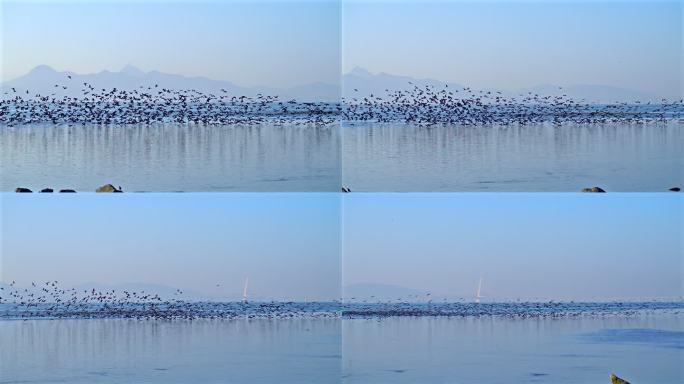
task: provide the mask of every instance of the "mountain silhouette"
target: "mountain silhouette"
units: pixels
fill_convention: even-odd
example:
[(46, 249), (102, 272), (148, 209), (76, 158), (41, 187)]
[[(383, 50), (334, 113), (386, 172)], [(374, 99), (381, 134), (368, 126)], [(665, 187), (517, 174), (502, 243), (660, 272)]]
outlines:
[(116, 88), (120, 90), (143, 90), (152, 92), (157, 84), (159, 89), (164, 88), (174, 90), (194, 90), (207, 94), (224, 95), (222, 90), (226, 90), (228, 95), (243, 96), (256, 96), (256, 94), (278, 95), (282, 101), (293, 99), (301, 101), (320, 101), (331, 102), (339, 100), (339, 86), (333, 84), (317, 83), (305, 84), (298, 86), (284, 89), (263, 87), (242, 87), (228, 81), (215, 80), (204, 77), (192, 77), (174, 74), (163, 73), (155, 70), (146, 72), (132, 65), (127, 65), (118, 72), (114, 72), (106, 70), (90, 74), (79, 74), (69, 71), (58, 71), (46, 65), (39, 65), (23, 76), (2, 83), (3, 93), (14, 87), (18, 94), (24, 96), (27, 89), (33, 95), (51, 96), (54, 92), (55, 97), (59, 96), (82, 97), (84, 87), (83, 83), (87, 83), (95, 88), (95, 92), (100, 92), (104, 89), (109, 90)]
[[(90, 74), (79, 74), (69, 71), (57, 71), (46, 65), (39, 65), (23, 76), (2, 83), (3, 93), (7, 92), (3, 97), (13, 97), (14, 92), (7, 91), (14, 87), (18, 94), (24, 96), (27, 89), (31, 95), (79, 97), (83, 95), (83, 83), (91, 84), (99, 93), (102, 89), (139, 90), (152, 91), (155, 86), (172, 90), (191, 89), (208, 94), (224, 94), (222, 90), (226, 91), (228, 95), (243, 96), (255, 96), (259, 93), (267, 95), (278, 95), (283, 102), (289, 100), (335, 102), (342, 96), (350, 100), (354, 98), (360, 99), (371, 96), (387, 99), (388, 92), (409, 90), (415, 87), (423, 88), (427, 86), (442, 88), (446, 86), (454, 90), (462, 89), (464, 85), (432, 79), (422, 79), (385, 73), (374, 74), (365, 69), (357, 67), (340, 77), (342, 86), (320, 82), (305, 84), (288, 88), (262, 87), (243, 87), (229, 81), (215, 80), (200, 76), (192, 77), (155, 71), (146, 72), (132, 65), (127, 65), (118, 72), (105, 70)], [(532, 92), (545, 96), (566, 96), (578, 101), (583, 99), (589, 103), (602, 103), (644, 101), (657, 101), (661, 98), (647, 92), (598, 84), (583, 84), (561, 87), (557, 85), (546, 84), (513, 91), (498, 89), (482, 89), (486, 91), (501, 91), (505, 97), (518, 97)]]

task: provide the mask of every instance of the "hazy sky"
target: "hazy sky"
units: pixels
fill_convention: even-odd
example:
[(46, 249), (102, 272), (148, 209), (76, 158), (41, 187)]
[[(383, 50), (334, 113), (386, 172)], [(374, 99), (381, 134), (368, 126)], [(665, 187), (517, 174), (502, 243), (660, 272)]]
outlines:
[(522, 194), (518, 193), (352, 194), (344, 196), (344, 267), (343, 280), (346, 285), (365, 283), (395, 285), (432, 292), (438, 295), (474, 297), (479, 278), (483, 278), (483, 296), (504, 298), (525, 298), (582, 299), (684, 296), (683, 201), (680, 194), (604, 194), (552, 193)]
[(683, 1), (678, 0), (662, 1), (428, 1), (387, 1), (345, 0), (343, 4), (343, 69), (346, 73), (357, 65), (372, 71), (451, 81), (479, 88), (517, 89), (544, 84), (570, 85), (583, 84), (601, 84), (652, 92), (661, 97), (681, 97), (684, 78), (682, 36)]
[(1, 4), (2, 79), (8, 80), (24, 74), (39, 64), (46, 64), (58, 69), (86, 73), (98, 72), (104, 69), (117, 71), (128, 64), (151, 70), (232, 81), (243, 86), (261, 85), (283, 87), (315, 82), (339, 83), (339, 74), (360, 66), (372, 71), (451, 81), (479, 88), (519, 89), (544, 84), (570, 85), (599, 84), (628, 88), (652, 93), (659, 97), (682, 98), (684, 78), (682, 35), (684, 4), (681, 0), (601, 1), (575, 0), (540, 1), (526, 0), (473, 1), (459, 0), (279, 0), (257, 1), (235, 0), (176, 1), (172, 0), (72, 1), (3, 0)]
[(340, 278), (340, 247), (339, 220), (340, 198), (337, 194), (247, 193), (211, 194), (124, 194), (117, 196), (79, 193), (75, 195), (17, 195), (8, 193), (1, 196), (0, 280), (9, 281), (13, 279), (26, 287), (32, 281), (58, 280), (65, 286), (92, 282), (104, 284), (135, 283), (154, 283), (215, 295), (225, 295), (232, 298), (241, 296), (245, 275), (250, 277), (250, 297), (267, 297), (301, 299), (333, 299), (339, 296)]
[(314, 82), (339, 83), (340, 65), (340, 3), (332, 0), (300, 1), (100, 1), (23, 1), (1, 0), (2, 79), (8, 80), (24, 74), (37, 65), (46, 64), (58, 70), (69, 70), (79, 73), (94, 73), (105, 69), (117, 71), (129, 63), (142, 69), (231, 81), (242, 86), (261, 85), (283, 87)]
[(486, 193), (394, 194), (372, 193), (347, 194), (342, 197), (334, 193), (124, 194), (118, 196), (90, 194), (64, 195), (31, 195), (2, 193), (0, 279), (24, 282), (58, 279), (66, 285), (90, 282), (113, 284), (131, 282), (153, 283), (239, 298), (245, 276), (249, 275), (252, 296), (304, 299), (327, 299), (337, 297), (342, 281), (347, 285), (362, 283), (392, 284), (454, 297), (473, 297), (480, 276), (484, 279), (483, 295), (490, 297), (576, 299), (667, 297), (684, 295), (683, 200), (679, 194)]

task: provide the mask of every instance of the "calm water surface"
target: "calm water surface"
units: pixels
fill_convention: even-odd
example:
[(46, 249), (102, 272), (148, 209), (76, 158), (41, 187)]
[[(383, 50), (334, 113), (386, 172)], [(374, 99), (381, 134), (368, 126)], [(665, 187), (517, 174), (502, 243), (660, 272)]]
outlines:
[(0, 127), (0, 190), (11, 191), (20, 186), (38, 190), (47, 187), (91, 191), (107, 182), (122, 186), (125, 191), (338, 191), (342, 184), (356, 191), (577, 191), (584, 187), (599, 186), (609, 191), (664, 191), (674, 186), (684, 186), (684, 127), (678, 122), (657, 125), (542, 125), (519, 127), (420, 126), (401, 124), (355, 124), (341, 129), (337, 126), (233, 126), (173, 125), (129, 126), (40, 126)]
[(50, 320), (0, 321), (0, 383), (269, 383), (339, 383), (341, 351), (340, 319), (256, 320), (144, 321), (109, 319), (105, 320)]
[(475, 127), (457, 126), (442, 126), (428, 127), (394, 124), (357, 124), (343, 127), (343, 184), (355, 191), (549, 191), (574, 192), (586, 187), (599, 186), (608, 191), (664, 191), (674, 186), (684, 186), (684, 125), (674, 122), (662, 125), (564, 125), (556, 128), (552, 124), (520, 127), (482, 126)]
[(343, 383), (585, 383), (590, 384), (609, 383), (609, 373), (614, 372), (634, 383), (682, 383), (684, 379), (684, 316), (669, 314), (634, 317), (535, 319), (517, 319), (490, 317), (447, 318), (441, 317), (397, 317), (378, 319), (344, 319), (343, 324)]
[[(636, 383), (681, 383), (684, 379), (684, 316), (680, 304), (646, 305), (650, 310), (636, 311), (614, 307), (603, 309), (603, 304), (585, 304), (581, 315), (571, 308), (556, 308), (557, 312), (535, 311), (512, 312), (504, 306), (496, 315), (438, 316), (403, 316), (365, 315), (328, 318), (302, 316), (296, 318), (256, 319), (136, 320), (115, 318), (43, 320), (0, 320), (0, 383), (122, 383), (135, 382), (160, 383), (478, 383), (607, 383), (609, 373), (615, 372)], [(351, 306), (357, 310), (373, 309), (365, 304)], [(318, 310), (338, 311), (337, 305), (322, 308)]]
[(79, 191), (93, 191), (102, 184), (111, 183), (128, 191), (339, 191), (341, 180), (339, 126), (232, 126), (170, 125), (119, 126), (56, 126), (52, 125), (0, 127), (0, 191), (13, 191), (18, 187), (26, 187), (36, 191), (48, 187), (55, 189), (70, 188)]

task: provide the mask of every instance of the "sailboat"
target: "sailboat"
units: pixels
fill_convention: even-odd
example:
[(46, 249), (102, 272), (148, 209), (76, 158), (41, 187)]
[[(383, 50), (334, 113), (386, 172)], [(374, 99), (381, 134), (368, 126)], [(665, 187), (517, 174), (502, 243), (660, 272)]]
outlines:
[(247, 303), (247, 299), (248, 295), (247, 296), (248, 288), (248, 275), (245, 280), (245, 284), (244, 285), (242, 302), (245, 303)]
[(482, 282), (482, 278), (480, 278), (478, 287), (475, 299), (475, 302), (479, 304), (480, 302), (481, 297), (482, 299), (481, 292)]

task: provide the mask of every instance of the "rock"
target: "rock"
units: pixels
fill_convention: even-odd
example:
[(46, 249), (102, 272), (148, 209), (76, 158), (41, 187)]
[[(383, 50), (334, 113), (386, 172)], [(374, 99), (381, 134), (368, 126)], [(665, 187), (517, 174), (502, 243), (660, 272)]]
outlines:
[(63, 193), (75, 193), (76, 191), (72, 189), (62, 189), (58, 192)]
[(53, 189), (49, 188), (45, 188), (40, 191), (42, 193), (52, 193), (53, 191)]
[(120, 186), (118, 189), (111, 184), (107, 184), (97, 188), (95, 192), (114, 192), (114, 193), (118, 192), (122, 192), (120, 188)]
[(606, 191), (599, 187), (592, 187), (590, 188), (584, 188), (580, 191), (585, 192), (604, 193), (606, 192)]
[(15, 189), (16, 194), (17, 193), (31, 193), (32, 191), (31, 189), (19, 187)]
[(614, 374), (612, 374), (610, 375), (611, 383), (614, 384), (631, 384), (628, 382), (618, 377)]
[(347, 187), (342, 186), (344, 187), (341, 188), (342, 192), (347, 193), (351, 192), (351, 189)]
[(674, 192), (679, 192), (680, 190), (680, 188), (678, 187), (673, 187), (668, 190)]

